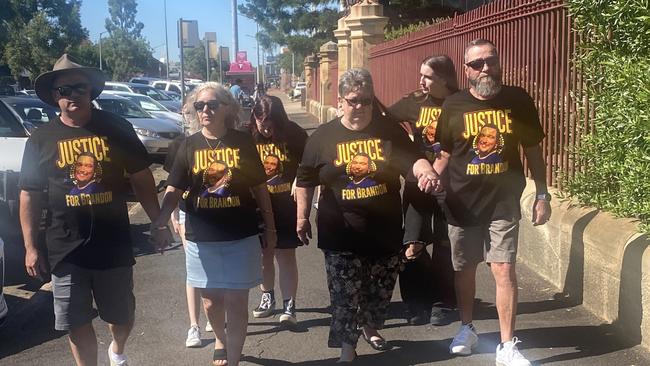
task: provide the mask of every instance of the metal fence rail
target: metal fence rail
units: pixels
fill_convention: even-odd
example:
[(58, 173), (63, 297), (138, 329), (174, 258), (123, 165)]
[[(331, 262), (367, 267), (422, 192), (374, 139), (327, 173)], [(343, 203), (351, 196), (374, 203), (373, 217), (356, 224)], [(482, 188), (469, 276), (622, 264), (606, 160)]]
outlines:
[(571, 28), (572, 21), (563, 0), (497, 0), (487, 5), (396, 40), (383, 43), (372, 48), (369, 59), (377, 96), (389, 106), (403, 95), (417, 88), (419, 79), (419, 65), (424, 58), (436, 54), (447, 54), (454, 60), (459, 76), (459, 85), (463, 88), (468, 86), (463, 71), (463, 55), (465, 45), (473, 39), (485, 38), (494, 42), (499, 50), (505, 84), (521, 86), (526, 89), (536, 102), (546, 137), (542, 143), (547, 164), (548, 183), (562, 189), (560, 175), (572, 176), (577, 168), (570, 153), (572, 147), (579, 143), (579, 137), (587, 125), (589, 110), (579, 111), (578, 105), (588, 106), (584, 97), (584, 88), (577, 69), (572, 60), (579, 37)]

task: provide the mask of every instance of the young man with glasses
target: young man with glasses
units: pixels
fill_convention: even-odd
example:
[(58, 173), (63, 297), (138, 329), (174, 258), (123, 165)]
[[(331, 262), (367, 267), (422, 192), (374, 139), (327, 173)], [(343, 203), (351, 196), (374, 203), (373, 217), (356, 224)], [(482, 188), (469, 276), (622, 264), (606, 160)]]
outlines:
[[(77, 365), (97, 365), (97, 342), (92, 320), (98, 315), (108, 323), (112, 338), (108, 351), (111, 365), (126, 365), (125, 344), (133, 325), (135, 305), (132, 267), (135, 263), (132, 250), (126, 201), (124, 171), (128, 172), (136, 196), (151, 219), (158, 217), (159, 207), (147, 153), (130, 124), (122, 118), (107, 112), (91, 108), (91, 101), (100, 94), (104, 86), (104, 76), (100, 70), (77, 65), (64, 54), (56, 63), (53, 70), (40, 75), (35, 82), (35, 90), (41, 100), (62, 110), (60, 115), (34, 132), (26, 143), (20, 178), (20, 216), (26, 250), (25, 265), (29, 276), (43, 279), (51, 274), (54, 297), (55, 329), (69, 332), (69, 342)], [(37, 243), (39, 222), (42, 208), (46, 204), (51, 215), (46, 234), (47, 257), (42, 253)], [(169, 243), (172, 235), (165, 226), (151, 228), (155, 245), (162, 247)], [(80, 190), (77, 186), (80, 180), (101, 180), (102, 190)], [(91, 161), (92, 172), (81, 173), (77, 165), (85, 158)]]
[[(496, 282), (496, 306), (499, 318), (501, 341), (496, 350), (496, 364), (506, 366), (527, 366), (531, 364), (517, 349), (516, 344), (520, 342), (514, 335), (517, 301), (517, 280), (515, 268), (520, 214), (520, 199), (526, 182), (518, 149), (521, 144), (537, 189), (537, 196), (533, 208), (533, 225), (544, 225), (551, 215), (550, 200), (546, 185), (545, 165), (540, 144), (544, 134), (534, 102), (523, 88), (502, 85), (502, 72), (496, 47), (489, 40), (477, 39), (466, 46), (464, 71), (471, 87), (447, 98), (442, 107), (436, 138), (441, 143), (441, 154), (434, 164), (434, 169), (441, 174), (446, 168), (448, 177), (445, 182), (447, 212), (458, 303), (462, 325), (450, 346), (450, 354), (469, 355), (478, 341), (476, 330), (472, 324), (476, 268), (484, 259), (489, 265)], [(480, 143), (482, 127), (487, 125), (496, 127), (504, 142), (495, 152), (500, 158), (487, 161), (473, 160), (478, 154), (477, 147)]]

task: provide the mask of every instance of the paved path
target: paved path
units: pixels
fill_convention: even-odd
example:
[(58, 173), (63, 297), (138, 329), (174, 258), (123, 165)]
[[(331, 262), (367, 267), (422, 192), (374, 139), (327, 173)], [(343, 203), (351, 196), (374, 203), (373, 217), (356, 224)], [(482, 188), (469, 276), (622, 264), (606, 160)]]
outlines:
[[(519, 266), (520, 299), (517, 335), (522, 339), (521, 350), (537, 365), (650, 365), (650, 360), (637, 348), (618, 339), (613, 329), (578, 306), (571, 305), (556, 295), (557, 291), (525, 267)], [(138, 257), (135, 269), (135, 283), (137, 303), (136, 324), (128, 345), (128, 354), (131, 366), (158, 365), (210, 365), (213, 338), (204, 333), (204, 347), (196, 349), (185, 349), (184, 344), (188, 323), (184, 291), (184, 256), (177, 246), (161, 255), (148, 253), (143, 233), (147, 227), (142, 210), (135, 206), (131, 214), (132, 230), (136, 240)], [(300, 284), (297, 302), (299, 323), (298, 330), (291, 331), (277, 327), (278, 316), (262, 320), (250, 319), (249, 333), (244, 350), (244, 365), (282, 366), (287, 365), (317, 366), (332, 365), (338, 357), (338, 350), (326, 348), (329, 322), (328, 306), (329, 298), (326, 284), (323, 256), (314, 244), (298, 249)], [(494, 347), (498, 340), (498, 324), (494, 305), (493, 282), (486, 266), (480, 266), (478, 277), (478, 304), (475, 324), (480, 334), (480, 342), (475, 355), (456, 359), (448, 354), (447, 348), (458, 327), (458, 322), (444, 327), (408, 326), (400, 316), (403, 310), (398, 288), (394, 296), (389, 319), (382, 333), (395, 348), (379, 354), (361, 340), (358, 349), (359, 357), (356, 365), (391, 366), (414, 365), (494, 365)], [(52, 331), (51, 293), (44, 289), (25, 301), (12, 300), (12, 318), (7, 326), (0, 330), (0, 365), (72, 365), (65, 334)], [(298, 108), (300, 102), (291, 102), (284, 98), (290, 118), (306, 127), (315, 127), (315, 121)], [(100, 365), (107, 365), (106, 349), (109, 337), (104, 324), (97, 319), (95, 323), (100, 343)], [(258, 301), (259, 292), (255, 289), (251, 293), (249, 308), (254, 308)], [(528, 246), (536, 243), (521, 243)]]

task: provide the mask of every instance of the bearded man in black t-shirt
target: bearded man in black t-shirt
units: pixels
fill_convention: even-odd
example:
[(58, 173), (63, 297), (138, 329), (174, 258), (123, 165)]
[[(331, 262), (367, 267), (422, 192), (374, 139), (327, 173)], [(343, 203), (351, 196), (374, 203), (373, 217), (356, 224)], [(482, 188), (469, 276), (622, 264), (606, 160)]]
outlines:
[(520, 342), (514, 335), (517, 300), (517, 280), (515, 268), (520, 212), (520, 199), (525, 183), (518, 147), (522, 146), (537, 190), (537, 197), (533, 209), (533, 225), (542, 225), (549, 219), (551, 212), (546, 184), (545, 166), (540, 145), (544, 135), (533, 100), (522, 88), (502, 85), (498, 49), (489, 41), (480, 39), (471, 42), (466, 48), (464, 70), (470, 84), (470, 88), (448, 97), (443, 104), (436, 136), (441, 145), (440, 157), (434, 162), (434, 169), (440, 173), (446, 170), (445, 181), (447, 212), (458, 303), (462, 323), (459, 331), (450, 346), (450, 354), (468, 355), (479, 340), (472, 322), (472, 316), (475, 293), (475, 277), (477, 265), (484, 260), (489, 264), (496, 282), (496, 305), (500, 323), (501, 341), (496, 350), (496, 365), (526, 366), (531, 364), (518, 352), (516, 344)]
[[(54, 296), (55, 328), (69, 332), (70, 345), (77, 365), (97, 365), (97, 343), (92, 321), (98, 314), (108, 324), (113, 338), (108, 349), (111, 365), (126, 365), (125, 344), (133, 325), (135, 305), (132, 267), (135, 263), (132, 250), (126, 201), (124, 172), (128, 172), (136, 196), (149, 217), (156, 218), (160, 211), (146, 150), (138, 138), (129, 122), (113, 114), (91, 108), (91, 101), (100, 94), (104, 86), (104, 76), (100, 70), (79, 65), (64, 55), (54, 64), (54, 70), (40, 75), (35, 82), (35, 90), (41, 100), (61, 109), (61, 114), (34, 132), (26, 143), (20, 178), (20, 216), (26, 251), (25, 262), (28, 275), (43, 279), (50, 271)], [(46, 235), (47, 257), (39, 250), (37, 243), (39, 220), (45, 203), (49, 213)], [(151, 228), (155, 246), (163, 247), (170, 242), (171, 234), (166, 227)]]

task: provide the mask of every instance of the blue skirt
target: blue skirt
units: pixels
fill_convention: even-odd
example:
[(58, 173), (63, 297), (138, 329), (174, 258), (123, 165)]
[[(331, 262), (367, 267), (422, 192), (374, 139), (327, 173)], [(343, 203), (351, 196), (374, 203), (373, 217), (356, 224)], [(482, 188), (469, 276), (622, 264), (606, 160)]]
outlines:
[(187, 282), (190, 286), (197, 288), (240, 289), (250, 289), (260, 284), (262, 280), (262, 256), (259, 236), (255, 235), (240, 240), (211, 242), (196, 242), (188, 241), (185, 248), (186, 260)]

